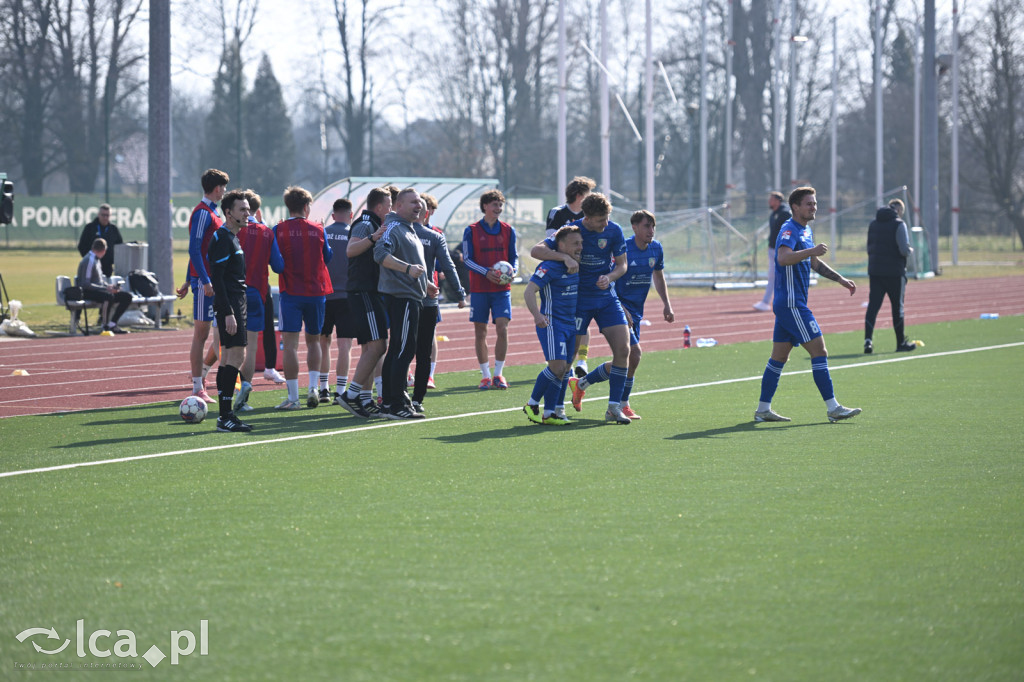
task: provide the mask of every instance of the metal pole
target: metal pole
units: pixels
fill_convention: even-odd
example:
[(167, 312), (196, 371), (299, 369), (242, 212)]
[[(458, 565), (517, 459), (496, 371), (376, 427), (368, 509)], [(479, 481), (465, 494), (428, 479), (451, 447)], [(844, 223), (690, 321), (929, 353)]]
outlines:
[(788, 93), (790, 152), (790, 186), (794, 189), (797, 185), (797, 136), (796, 113), (797, 83), (796, 55), (797, 45), (797, 5), (796, 0), (791, 1), (791, 29), (789, 49), (789, 88)]
[(646, 174), (646, 206), (649, 211), (655, 212), (655, 178), (654, 113), (653, 95), (654, 89), (654, 59), (652, 34), (653, 30), (653, 21), (652, 0), (646, 0), (646, 16), (645, 20), (646, 40), (645, 83), (645, 130)]
[(779, 65), (781, 54), (781, 0), (775, 0), (774, 9), (773, 25), (772, 74), (771, 80), (772, 96), (772, 138), (773, 160), (773, 188), (781, 190), (781, 158), (780, 135), (780, 104)]
[(607, 11), (608, 0), (601, 0), (600, 5), (601, 46), (600, 51), (600, 62), (602, 66), (600, 77), (600, 105), (601, 127), (601, 174), (602, 190), (606, 196), (610, 196), (611, 185), (610, 142), (610, 118), (609, 79), (607, 73), (607, 68), (609, 48), (609, 39)]
[(175, 287), (173, 270), (171, 180), (171, 40), (170, 3), (166, 0), (150, 0), (148, 123), (149, 149), (148, 158), (147, 209), (148, 268), (157, 276), (162, 293), (171, 294)]
[(830, 185), (831, 189), (830, 216), (830, 242), (832, 246), (830, 250), (830, 259), (835, 262), (838, 241), (837, 228), (838, 197), (837, 182), (837, 127), (838, 118), (837, 114), (838, 88), (838, 53), (837, 30), (837, 19), (832, 17), (832, 63), (831, 82), (832, 96), (830, 116), (831, 137), (830, 144)]
[(883, 139), (884, 135), (883, 126), (882, 77), (882, 21), (881, 0), (876, 0), (874, 8), (875, 41), (874, 48), (874, 82), (875, 114), (875, 149), (876, 193), (876, 208), (883, 205), (884, 184), (883, 169)]
[(938, 116), (936, 70), (936, 19), (935, 0), (924, 0), (925, 9), (924, 13), (923, 92), (923, 154), (922, 163), (924, 171), (922, 205), (922, 223), (927, 232), (930, 249), (931, 263), (921, 265), (930, 268), (935, 274), (939, 274), (938, 260), (939, 204), (938, 188), (939, 180), (938, 145)]
[(952, 262), (954, 266), (958, 265), (958, 245), (959, 223), (959, 134), (959, 36), (958, 32), (959, 14), (957, 0), (953, 0), (952, 57), (952, 119), (951, 142), (951, 250)]
[(913, 189), (914, 193), (913, 197), (912, 210), (913, 225), (921, 225), (921, 170), (920, 166), (921, 156), (921, 48), (921, 27), (919, 21), (915, 21), (914, 53), (914, 140)]
[(725, 187), (726, 195), (725, 199), (727, 214), (730, 210), (732, 191), (734, 187), (732, 172), (733, 104), (734, 91), (733, 86), (733, 55), (735, 43), (733, 37), (733, 0), (728, 0), (726, 24), (726, 102), (724, 155)]
[(702, 0), (701, 7), (701, 34), (700, 89), (700, 206), (705, 209), (709, 206), (708, 191), (708, 115), (707, 108), (708, 104), (707, 91), (707, 54), (708, 50), (707, 27), (708, 0)]
[(559, 0), (558, 17), (558, 107), (557, 187), (560, 192), (567, 184), (567, 90), (566, 67), (566, 32), (565, 9), (566, 0)]

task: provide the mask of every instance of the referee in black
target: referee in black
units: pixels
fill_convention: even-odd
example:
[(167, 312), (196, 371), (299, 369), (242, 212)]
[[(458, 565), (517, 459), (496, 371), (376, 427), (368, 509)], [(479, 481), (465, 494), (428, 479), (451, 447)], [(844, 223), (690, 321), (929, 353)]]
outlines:
[(219, 432), (249, 432), (253, 428), (239, 419), (232, 410), (232, 398), (247, 342), (246, 325), (246, 268), (244, 254), (236, 235), (246, 224), (250, 211), (244, 192), (236, 189), (223, 195), (221, 206), (225, 215), (225, 222), (214, 234), (208, 249), (208, 258), (211, 269), (211, 280), (214, 290), (214, 311), (222, 349), (222, 353), (217, 375), (219, 414), (216, 427)]

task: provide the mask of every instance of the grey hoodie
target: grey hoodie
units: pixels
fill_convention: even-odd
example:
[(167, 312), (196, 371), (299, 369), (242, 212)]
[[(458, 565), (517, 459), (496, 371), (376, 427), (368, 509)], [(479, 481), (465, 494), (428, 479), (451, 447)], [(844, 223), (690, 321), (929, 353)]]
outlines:
[(426, 296), (426, 275), (415, 278), (400, 271), (391, 270), (383, 266), (384, 259), (389, 255), (400, 261), (426, 268), (423, 246), (412, 225), (391, 212), (385, 220), (386, 230), (375, 246), (373, 252), (374, 260), (381, 265), (380, 273), (379, 292), (419, 302)]

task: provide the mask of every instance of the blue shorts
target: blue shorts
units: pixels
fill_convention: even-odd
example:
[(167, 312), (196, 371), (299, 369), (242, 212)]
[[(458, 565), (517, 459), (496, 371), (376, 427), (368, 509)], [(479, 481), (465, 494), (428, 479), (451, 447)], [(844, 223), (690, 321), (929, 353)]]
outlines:
[(578, 335), (586, 334), (591, 321), (596, 321), (600, 331), (618, 325), (627, 325), (627, 320), (619, 299), (610, 295), (597, 299), (579, 299), (577, 304), (576, 319), (576, 327)]
[(567, 362), (575, 353), (576, 331), (574, 326), (553, 323), (544, 328), (537, 327), (536, 330), (546, 361), (562, 360)]
[(301, 331), (304, 323), (306, 333), (320, 335), (323, 326), (325, 306), (325, 296), (296, 296), (281, 292), (280, 297), (281, 332), (292, 333)]
[(246, 330), (249, 332), (264, 332), (265, 316), (264, 300), (259, 290), (253, 287), (247, 287), (246, 293), (247, 317)]
[(779, 306), (774, 309), (776, 319), (773, 334), (773, 342), (791, 343), (794, 347), (823, 335), (811, 311), (807, 307), (793, 308)]
[(214, 302), (214, 297), (206, 297), (203, 290), (203, 285), (198, 278), (190, 278), (191, 289), (193, 294), (193, 319), (196, 321), (213, 322), (215, 318), (213, 306)]
[(510, 291), (497, 292), (470, 293), (470, 322), (487, 324), (491, 320), (495, 321), (500, 318), (511, 319), (511, 296)]

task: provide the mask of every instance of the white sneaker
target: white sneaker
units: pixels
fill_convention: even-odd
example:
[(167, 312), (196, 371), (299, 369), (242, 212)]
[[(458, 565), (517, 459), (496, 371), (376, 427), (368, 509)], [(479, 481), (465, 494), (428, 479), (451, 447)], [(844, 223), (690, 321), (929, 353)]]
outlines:
[(631, 424), (631, 419), (623, 414), (621, 407), (616, 405), (617, 406), (609, 406), (606, 412), (605, 421), (623, 425)]
[(239, 390), (235, 396), (232, 409), (235, 411), (246, 411), (242, 409), (246, 404), (252, 390), (251, 382), (243, 381)]
[(286, 381), (284, 376), (280, 374), (276, 368), (269, 368), (264, 370), (264, 378), (268, 380), (272, 381), (277, 384), (282, 384)]
[(757, 303), (753, 304), (753, 308), (759, 311), (764, 312), (769, 312), (772, 310), (772, 306), (762, 301), (758, 301)]
[(297, 400), (293, 401), (287, 398), (274, 408), (280, 410), (297, 410), (301, 409), (301, 403)]
[(576, 363), (576, 365), (574, 369), (574, 373), (577, 378), (582, 378), (586, 376), (589, 372), (587, 363), (585, 360), (581, 360)]
[(769, 408), (766, 410), (759, 410), (755, 412), (754, 421), (759, 423), (762, 422), (788, 422), (792, 419), (778, 414)]
[(316, 408), (320, 402), (320, 398), (318, 388), (310, 387), (308, 391), (306, 404), (308, 408)]
[(830, 422), (834, 422), (851, 418), (861, 413), (863, 409), (859, 408), (849, 408), (839, 405), (834, 409), (827, 412), (827, 416)]

